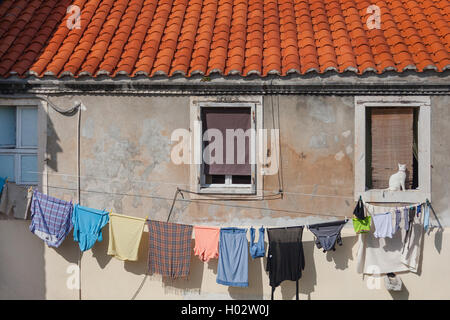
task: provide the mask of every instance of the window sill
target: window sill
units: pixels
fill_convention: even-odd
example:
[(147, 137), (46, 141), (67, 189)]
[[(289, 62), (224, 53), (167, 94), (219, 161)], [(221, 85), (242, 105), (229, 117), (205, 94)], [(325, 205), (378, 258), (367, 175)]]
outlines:
[[(362, 195), (364, 202), (372, 202), (389, 203), (393, 202), (410, 203), (414, 203), (425, 202), (427, 199), (431, 200), (431, 195), (428, 193), (417, 189), (415, 190), (398, 191), (394, 191), (375, 189), (365, 191)], [(360, 196), (356, 195), (356, 200)]]
[(256, 195), (256, 194), (255, 190), (250, 187), (246, 187), (240, 188), (236, 187), (232, 188), (228, 187), (208, 187), (210, 188), (201, 187), (199, 191), (200, 194), (224, 195)]

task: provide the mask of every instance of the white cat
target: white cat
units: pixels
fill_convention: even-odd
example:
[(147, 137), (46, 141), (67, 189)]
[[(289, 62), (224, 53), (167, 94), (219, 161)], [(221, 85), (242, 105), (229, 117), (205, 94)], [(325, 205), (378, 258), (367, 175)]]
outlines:
[(389, 188), (386, 190), (393, 191), (400, 191), (400, 189), (404, 191), (405, 191), (406, 170), (406, 165), (404, 164), (398, 164), (399, 170), (398, 172), (392, 175), (391, 176), (389, 180)]

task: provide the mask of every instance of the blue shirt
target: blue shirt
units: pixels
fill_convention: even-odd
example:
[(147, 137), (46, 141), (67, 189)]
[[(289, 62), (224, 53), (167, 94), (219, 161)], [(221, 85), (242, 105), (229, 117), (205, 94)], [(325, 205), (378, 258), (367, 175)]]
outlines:
[(0, 195), (1, 195), (3, 188), (6, 182), (6, 178), (4, 178), (0, 177)]
[(77, 204), (74, 208), (74, 211), (72, 216), (72, 220), (74, 228), (74, 240), (79, 243), (80, 250), (85, 251), (91, 249), (96, 241), (102, 242), (102, 234), (101, 229), (107, 224), (109, 220), (109, 216), (108, 212), (104, 211), (81, 206)]

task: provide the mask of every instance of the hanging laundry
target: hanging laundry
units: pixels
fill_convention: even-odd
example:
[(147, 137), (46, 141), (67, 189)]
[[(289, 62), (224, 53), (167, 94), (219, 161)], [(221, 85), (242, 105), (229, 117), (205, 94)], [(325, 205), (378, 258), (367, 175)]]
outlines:
[(194, 226), (195, 242), (194, 255), (198, 256), (201, 261), (207, 262), (211, 259), (215, 259), (219, 257), (219, 242), (220, 228), (216, 227)]
[(220, 228), (219, 257), (216, 282), (222, 285), (240, 287), (248, 287), (248, 244), (246, 235), (247, 229), (230, 227), (230, 228)]
[(353, 225), (354, 229), (357, 234), (361, 233), (365, 233), (370, 231), (371, 221), (371, 216), (368, 216), (362, 219), (354, 218), (353, 219)]
[(417, 216), (418, 217), (421, 212), (422, 206), (420, 203), (416, 208), (416, 212)]
[(58, 248), (72, 229), (72, 219), (73, 207), (72, 203), (43, 194), (35, 190), (33, 193), (31, 205), (31, 223), (29, 227), (29, 230), (45, 242), (49, 246)]
[(425, 232), (427, 232), (429, 227), (429, 219), (430, 211), (429, 213), (430, 208), (429, 205), (425, 205), (424, 212), (424, 228)]
[(398, 232), (400, 230), (401, 218), (401, 211), (398, 209), (396, 209), (395, 212), (395, 216), (396, 222), (395, 226), (394, 233)]
[(366, 217), (365, 212), (365, 208), (361, 196), (353, 212), (354, 218), (352, 219), (353, 221), (353, 225), (354, 229), (357, 234), (366, 232), (370, 231), (371, 221), (371, 217), (369, 216)]
[(264, 231), (265, 229), (263, 227), (259, 228), (259, 235), (258, 242), (256, 243), (254, 242), (255, 236), (255, 230), (252, 226), (250, 229), (250, 253), (253, 259), (261, 257), (264, 257), (265, 253), (264, 238)]
[(393, 234), (394, 234), (393, 230), (392, 221), (392, 213), (390, 212), (384, 212), (386, 213), (374, 214), (373, 216), (373, 220), (375, 228), (374, 236), (377, 238), (392, 238)]
[(149, 220), (148, 224), (149, 232), (149, 245), (148, 264), (149, 272), (160, 274), (164, 277), (175, 279), (178, 278), (185, 278), (189, 275), (191, 255), (191, 243), (193, 226), (189, 225), (158, 221)]
[(360, 198), (357, 203), (356, 207), (354, 208), (353, 215), (358, 219), (364, 219), (365, 217), (365, 210), (363, 202), (361, 198)]
[(1, 195), (3, 188), (6, 182), (6, 178), (4, 178), (0, 177), (0, 195)]
[(404, 244), (407, 240), (408, 236), (410, 236), (411, 232), (411, 228), (414, 222), (415, 217), (416, 213), (416, 207), (410, 207), (408, 212), (408, 228), (405, 230), (407, 231), (405, 235), (404, 242)]
[(108, 212), (101, 210), (86, 207), (76, 204), (73, 213), (72, 217), (72, 221), (74, 228), (74, 241), (79, 242), (79, 246), (81, 251), (85, 251), (92, 248), (96, 241), (100, 242), (103, 240), (102, 235), (102, 228), (108, 223), (109, 219)]
[(271, 299), (273, 300), (273, 295), (276, 287), (286, 280), (296, 281), (296, 298), (298, 301), (298, 281), (302, 276), (302, 272), (305, 267), (305, 260), (302, 242), (303, 226), (296, 226), (294, 227), (272, 228), (267, 228), (269, 245), (266, 269), (269, 273), (270, 286), (272, 287)]
[[(406, 271), (417, 272), (418, 266), (416, 262), (420, 259), (421, 234), (415, 231), (411, 237), (410, 246), (405, 249), (404, 253), (409, 252), (409, 259), (402, 258), (403, 239), (406, 233), (405, 228), (400, 228), (399, 232), (395, 233), (391, 238), (378, 238), (374, 236), (375, 230), (359, 235), (358, 241), (357, 264), (357, 272), (365, 274), (386, 274), (392, 272), (394, 273)], [(377, 206), (366, 204), (368, 210), (373, 216), (379, 213), (384, 214), (396, 208), (391, 207)], [(409, 222), (409, 216), (406, 220)]]
[(422, 214), (418, 216), (415, 214), (417, 209), (414, 206), (410, 211), (409, 231), (408, 230), (403, 243), (401, 258), (401, 262), (416, 269), (418, 268), (419, 261), (423, 235), (424, 233), (424, 215)]
[(115, 257), (120, 260), (137, 261), (139, 248), (146, 219), (137, 217), (133, 217), (114, 213), (109, 213), (109, 242), (107, 254)]
[(410, 208), (406, 207), (403, 209), (404, 213), (404, 229), (407, 231), (409, 228), (409, 209)]
[(8, 216), (12, 216), (17, 219), (21, 219), (26, 220), (29, 216), (32, 197), (32, 191), (29, 187), (25, 186), (18, 185), (13, 182), (7, 181), (4, 185), (0, 200), (0, 212)]
[(343, 227), (348, 221), (342, 220), (344, 221), (339, 221), (310, 225), (309, 229), (315, 236), (315, 242), (318, 249), (323, 249), (323, 252), (329, 251), (331, 250), (335, 251), (335, 245), (337, 242), (341, 247), (342, 243), (341, 235), (340, 233)]

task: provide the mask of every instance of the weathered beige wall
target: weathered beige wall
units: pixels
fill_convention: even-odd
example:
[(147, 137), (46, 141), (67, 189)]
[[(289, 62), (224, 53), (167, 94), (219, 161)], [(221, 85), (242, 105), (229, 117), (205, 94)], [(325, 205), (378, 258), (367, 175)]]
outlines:
[[(176, 166), (170, 162), (171, 132), (178, 128), (189, 128), (189, 97), (156, 97), (67, 96), (51, 98), (53, 102), (62, 106), (70, 106), (74, 100), (81, 100), (88, 109), (82, 113), (81, 182), (81, 204), (124, 214), (161, 220), (166, 220), (176, 186), (189, 189), (189, 169), (187, 165)], [(280, 96), (279, 100), (282, 161), (282, 177), (285, 192), (340, 196), (350, 198), (318, 197), (287, 193), (282, 199), (230, 202), (225, 203), (256, 207), (260, 209), (228, 207), (184, 202), (177, 202), (171, 220), (182, 223), (222, 226), (274, 226), (297, 225), (323, 221), (335, 214), (350, 217), (353, 209), (353, 172), (354, 116), (353, 97), (321, 96)], [(410, 298), (425, 299), (450, 297), (450, 285), (442, 282), (443, 269), (450, 263), (448, 232), (426, 236), (421, 275), (409, 274), (402, 276), (407, 291), (391, 297), (382, 284), (380, 290), (369, 290), (361, 275), (356, 273), (356, 237), (350, 225), (344, 231), (344, 245), (335, 252), (325, 254), (313, 247), (312, 236), (308, 230), (304, 231), (306, 262), (306, 270), (300, 283), (301, 299), (372, 299)], [(249, 261), (250, 288), (230, 288), (216, 284), (217, 260), (205, 265), (193, 256), (190, 280), (164, 284), (160, 279), (147, 279), (137, 299), (203, 299), (271, 298), (264, 260)], [(139, 287), (146, 269), (147, 232), (144, 235), (139, 262), (122, 262), (107, 256), (108, 231), (104, 228), (104, 242), (96, 244), (92, 250), (83, 254), (81, 271), (82, 287), (82, 298), (130, 299)], [(48, 156), (48, 185), (43, 191), (66, 200), (76, 200), (76, 148), (77, 116), (67, 118), (49, 109), (47, 150)], [(45, 263), (34, 263), (33, 270), (40, 271), (44, 268), (43, 276), (32, 285), (42, 295), (36, 294), (34, 298), (67, 299), (78, 299), (78, 291), (67, 289), (66, 282), (71, 279), (67, 267), (77, 263), (79, 253), (71, 234), (59, 249), (45, 248), (41, 241), (29, 233), (26, 223), (8, 222), (21, 230), (10, 236), (27, 247), (40, 246), (44, 252), (32, 251), (37, 260), (43, 256)], [(442, 223), (447, 226), (450, 220), (448, 186), (450, 149), (445, 138), (450, 117), (449, 97), (432, 97), (432, 181), (433, 203)], [(264, 97), (264, 127), (270, 129), (278, 112), (273, 113), (271, 97)], [(276, 299), (295, 299), (295, 283), (286, 282), (276, 290)], [(264, 189), (278, 191), (278, 176), (264, 178)], [(0, 279), (8, 279), (15, 270), (1, 267)], [(10, 253), (4, 249), (0, 253), (0, 261)], [(0, 220), (0, 235), (4, 237), (1, 231), (8, 227)], [(13, 286), (15, 282), (5, 281), (5, 286)], [(274, 97), (274, 107), (276, 112), (278, 99)], [(13, 296), (0, 292), (6, 298)], [(13, 297), (21, 297), (20, 291)], [(312, 215), (306, 212), (322, 214)]]

